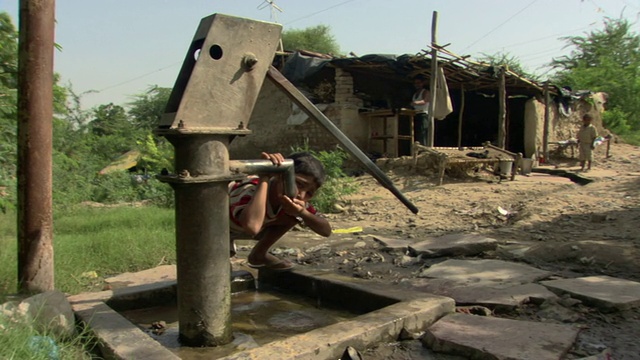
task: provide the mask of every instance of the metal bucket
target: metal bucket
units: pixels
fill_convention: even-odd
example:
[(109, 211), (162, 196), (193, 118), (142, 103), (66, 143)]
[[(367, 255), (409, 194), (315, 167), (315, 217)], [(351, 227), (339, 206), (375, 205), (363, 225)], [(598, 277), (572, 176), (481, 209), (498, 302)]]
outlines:
[(533, 159), (525, 158), (523, 158), (521, 164), (521, 174), (524, 175), (530, 174), (532, 170), (533, 164)]

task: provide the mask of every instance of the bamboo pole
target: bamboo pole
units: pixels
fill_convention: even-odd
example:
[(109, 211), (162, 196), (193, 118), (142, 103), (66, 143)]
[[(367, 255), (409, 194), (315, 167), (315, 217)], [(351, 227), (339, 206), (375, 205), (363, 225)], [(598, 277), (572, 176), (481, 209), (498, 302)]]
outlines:
[(500, 67), (498, 96), (499, 100), (498, 128), (498, 147), (505, 149), (506, 135), (505, 121), (506, 115), (506, 92), (505, 69), (502, 67)]
[(461, 84), (461, 98), (460, 102), (461, 102), (460, 106), (458, 122), (458, 139), (457, 144), (458, 148), (462, 148), (462, 126), (463, 116), (465, 104), (465, 97), (464, 84)]
[(437, 54), (438, 50), (436, 49), (437, 37), (437, 25), (438, 15), (437, 11), (433, 11), (432, 18), (432, 26), (431, 30), (432, 34), (431, 45), (432, 43), (431, 60), (431, 68), (430, 91), (430, 95), (431, 97), (429, 105), (428, 122), (428, 129), (427, 146), (434, 147), (434, 132), (435, 128), (434, 119), (434, 115), (436, 96), (437, 89), (436, 88), (437, 84), (436, 80), (438, 63)]
[(543, 153), (544, 161), (548, 163), (549, 155), (548, 147), (549, 141), (549, 120), (550, 115), (549, 110), (549, 87), (548, 82), (544, 82), (544, 102), (545, 108), (544, 113), (543, 136)]

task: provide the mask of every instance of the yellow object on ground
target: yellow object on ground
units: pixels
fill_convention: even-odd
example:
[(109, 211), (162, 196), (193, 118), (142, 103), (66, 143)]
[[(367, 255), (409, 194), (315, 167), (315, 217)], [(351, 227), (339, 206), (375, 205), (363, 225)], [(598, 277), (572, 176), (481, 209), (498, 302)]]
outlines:
[(335, 229), (331, 232), (338, 234), (352, 233), (361, 232), (363, 231), (363, 228), (361, 226), (357, 226), (355, 227), (339, 229)]

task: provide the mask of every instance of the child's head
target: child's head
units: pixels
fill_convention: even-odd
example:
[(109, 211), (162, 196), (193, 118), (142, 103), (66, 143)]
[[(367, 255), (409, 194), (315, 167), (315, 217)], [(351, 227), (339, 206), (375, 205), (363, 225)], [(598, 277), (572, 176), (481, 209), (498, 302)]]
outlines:
[(587, 125), (591, 123), (593, 119), (593, 117), (589, 114), (584, 114), (582, 120), (583, 120), (583, 124)]
[(297, 152), (299, 153), (294, 153), (288, 156), (288, 158), (294, 160), (294, 169), (297, 176), (298, 174), (311, 176), (317, 187), (320, 188), (324, 182), (325, 176), (325, 172), (324, 167), (320, 161), (308, 152)]
[(312, 197), (317, 189), (321, 187), (324, 182), (325, 176), (325, 171), (321, 162), (308, 152), (300, 152), (289, 155), (288, 158), (294, 160), (294, 168), (296, 176), (296, 184), (299, 192), (303, 190), (306, 196), (302, 196), (305, 201)]

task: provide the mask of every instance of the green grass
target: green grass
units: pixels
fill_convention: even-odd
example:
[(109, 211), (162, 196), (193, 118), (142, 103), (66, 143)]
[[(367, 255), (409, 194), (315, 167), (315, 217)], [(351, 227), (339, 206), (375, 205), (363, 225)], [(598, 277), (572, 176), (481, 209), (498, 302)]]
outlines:
[[(128, 271), (137, 271), (157, 266), (162, 263), (175, 263), (175, 247), (174, 210), (152, 207), (139, 207), (95, 208), (79, 207), (72, 210), (54, 214), (54, 272), (56, 289), (69, 294), (102, 289), (103, 278)], [(35, 329), (27, 322), (10, 320), (0, 315), (0, 359), (20, 360), (25, 359), (43, 360), (50, 359), (51, 344), (46, 343), (48, 332)], [(4, 302), (5, 295), (17, 293), (17, 224), (15, 211), (0, 215), (0, 303)], [(86, 333), (81, 333), (70, 339), (57, 339), (51, 336), (59, 355), (59, 359), (92, 359), (90, 344), (94, 343)], [(40, 346), (41, 352), (32, 350), (34, 338), (45, 342)]]
[(631, 145), (640, 146), (640, 131), (635, 131), (637, 132), (631, 132), (627, 134), (620, 136), (624, 141)]
[(73, 359), (77, 360), (94, 358), (88, 348), (88, 344), (95, 343), (87, 333), (81, 333), (71, 338), (63, 339), (58, 339), (46, 329), (38, 331), (28, 322), (15, 319), (9, 319), (0, 315), (0, 359), (7, 360), (27, 360)]
[[(124, 272), (137, 271), (168, 263), (175, 263), (175, 247), (174, 210), (152, 207), (142, 207), (92, 208), (82, 207), (69, 211), (54, 214), (54, 273), (56, 289), (71, 294), (92, 290), (100, 290), (103, 278)], [(17, 250), (16, 213), (3, 214), (0, 221), (0, 294), (16, 293), (17, 289)]]

